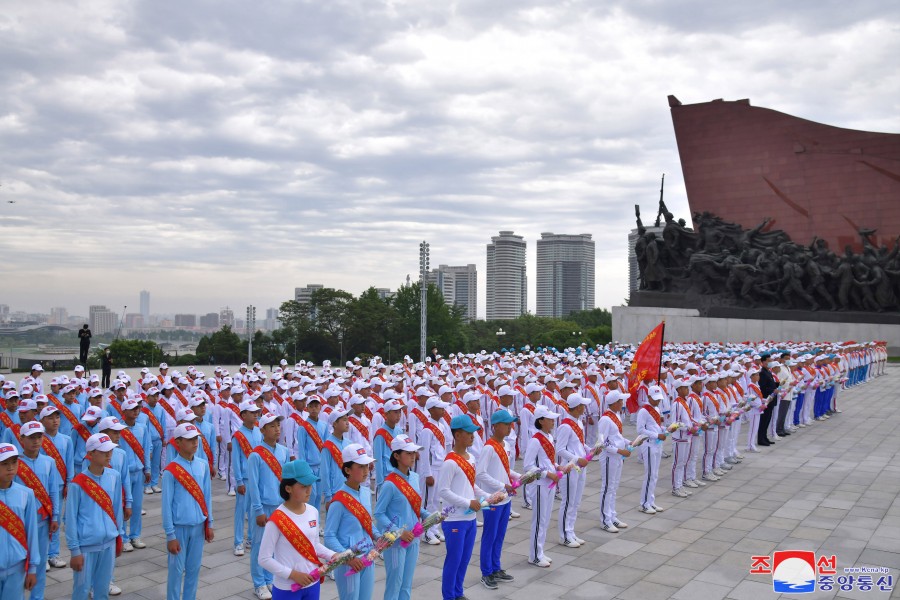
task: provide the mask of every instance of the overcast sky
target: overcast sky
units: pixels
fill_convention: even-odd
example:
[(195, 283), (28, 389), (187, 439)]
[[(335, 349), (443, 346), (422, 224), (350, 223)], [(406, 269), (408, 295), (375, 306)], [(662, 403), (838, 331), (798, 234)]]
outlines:
[(369, 286), (395, 288), (418, 269), (418, 242), (431, 242), (431, 265), (476, 263), (479, 273), (479, 316), (484, 317), (485, 244), (501, 229), (523, 234), (528, 242), (529, 304), (533, 311), (535, 243), (541, 232), (593, 233), (596, 243), (596, 301), (600, 308), (620, 304), (627, 293), (626, 237), (638, 202), (649, 220), (655, 213), (660, 174), (665, 173), (668, 204), (678, 217), (689, 217), (666, 95), (675, 94), (683, 103), (739, 99), (820, 122), (860, 129), (900, 132), (900, 3), (840, 0), (727, 2), (630, 0), (601, 2), (505, 0), (315, 1), (30, 0), (6, 3), (0, 14), (0, 135), (0, 301), (16, 309), (45, 312), (55, 305), (86, 315), (89, 303), (137, 313), (139, 289), (151, 290), (151, 312), (210, 312), (229, 304), (239, 316), (249, 302), (264, 310), (292, 297), (294, 287), (316, 282), (358, 293)]

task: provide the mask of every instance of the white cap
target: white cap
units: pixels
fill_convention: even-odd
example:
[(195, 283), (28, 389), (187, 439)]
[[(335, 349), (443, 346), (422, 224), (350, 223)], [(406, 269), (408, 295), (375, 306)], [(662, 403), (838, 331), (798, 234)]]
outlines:
[(298, 391), (294, 393), (291, 396), (292, 401), (296, 402), (297, 401), (304, 401), (306, 400), (306, 396), (302, 391)]
[(567, 405), (569, 409), (573, 409), (577, 407), (582, 405), (586, 405), (590, 404), (590, 400), (577, 394), (570, 394), (566, 400)]
[(412, 441), (406, 434), (401, 434), (395, 437), (394, 437), (391, 443), (391, 451), (407, 451), (416, 452), (422, 449), (422, 447), (415, 444)]
[(648, 392), (649, 397), (653, 399), (658, 401), (662, 401), (666, 399), (666, 395), (660, 386), (653, 385), (649, 387)]
[(567, 380), (563, 380), (558, 384), (560, 389), (569, 388), (574, 388), (578, 387), (571, 381)]
[(542, 418), (549, 418), (554, 420), (558, 418), (560, 414), (549, 411), (544, 405), (540, 404), (535, 408), (534, 415), (535, 420)]
[(145, 393), (149, 396), (156, 396), (160, 393), (157, 387), (150, 387)]
[(280, 421), (284, 418), (273, 413), (267, 413), (269, 414), (262, 415), (259, 420), (259, 426), (260, 428), (273, 422)]
[(339, 408), (334, 408), (334, 410), (330, 413), (329, 418), (329, 423), (333, 424), (339, 419), (350, 414), (350, 410)]
[(29, 421), (21, 426), (20, 433), (21, 436), (30, 436), (38, 433), (43, 434), (45, 433), (45, 429), (43, 425), (38, 421)]
[(399, 400), (394, 399), (386, 401), (383, 405), (383, 409), (385, 412), (397, 410), (403, 410), (403, 405)]
[(58, 412), (58, 409), (52, 405), (48, 405), (42, 409), (39, 415), (39, 419), (42, 419), (48, 416)]
[(97, 388), (93, 388), (89, 393), (89, 397), (92, 398), (102, 397), (103, 396), (103, 392), (101, 389)]
[(37, 402), (33, 399), (21, 399), (18, 404), (17, 412), (21, 412), (31, 410), (37, 410)]
[(442, 396), (447, 393), (451, 393), (455, 390), (450, 386), (448, 385), (444, 385), (439, 388), (438, 396)]
[(201, 434), (200, 430), (192, 423), (182, 423), (175, 427), (173, 437), (177, 439), (180, 438), (191, 439), (200, 436)]
[(348, 444), (342, 451), (342, 459), (343, 463), (352, 462), (359, 464), (366, 465), (373, 463), (375, 459), (367, 455), (364, 448), (359, 444)]
[(112, 450), (117, 447), (112, 441), (108, 435), (102, 433), (98, 433), (89, 437), (86, 443), (86, 452), (98, 451), (107, 452)]
[(133, 398), (128, 398), (121, 403), (122, 410), (128, 410), (140, 407), (140, 403), (136, 397), (131, 397)]
[(536, 382), (531, 382), (533, 383), (528, 383), (525, 387), (526, 394), (530, 394), (534, 392), (541, 392), (545, 389), (544, 386)]
[(49, 403), (49, 400), (47, 396), (43, 394), (38, 394), (33, 397), (34, 402), (37, 404), (44, 404)]
[(427, 399), (425, 406), (425, 409), (437, 408), (441, 408), (445, 409), (449, 407), (449, 403), (442, 401), (438, 396), (432, 396)]
[(167, 369), (169, 368), (167, 364), (168, 363), (162, 362), (164, 363), (160, 363), (159, 368), (160, 370)]
[(31, 369), (33, 371), (44, 371), (44, 369), (42, 365), (40, 364), (34, 364)]
[(18, 456), (19, 453), (15, 445), (9, 444), (0, 444), (0, 462), (4, 461), (14, 456)]
[(192, 396), (188, 399), (188, 407), (192, 408), (206, 403), (206, 396), (201, 396), (196, 395)]
[(354, 394), (349, 400), (349, 405), (352, 406), (365, 403), (366, 399), (362, 396), (358, 394)]
[(260, 407), (256, 405), (253, 401), (246, 400), (240, 403), (239, 408), (240, 412), (248, 411), (252, 412), (261, 411)]
[(499, 388), (498, 393), (497, 391), (498, 396), (510, 396), (514, 395), (514, 391), (509, 385), (504, 385)]
[(607, 405), (612, 404), (620, 400), (624, 400), (629, 398), (630, 394), (624, 393), (617, 390), (611, 390), (606, 396), (605, 401)]
[(193, 421), (197, 418), (194, 412), (189, 408), (185, 408), (183, 407), (176, 412), (176, 421), (180, 422), (185, 421)]
[(120, 431), (126, 428), (126, 426), (120, 422), (117, 418), (108, 416), (103, 418), (100, 422), (97, 428), (97, 431), (103, 431), (110, 430)]
[(103, 416), (103, 411), (98, 407), (90, 406), (81, 417), (81, 421), (95, 421), (99, 419)]

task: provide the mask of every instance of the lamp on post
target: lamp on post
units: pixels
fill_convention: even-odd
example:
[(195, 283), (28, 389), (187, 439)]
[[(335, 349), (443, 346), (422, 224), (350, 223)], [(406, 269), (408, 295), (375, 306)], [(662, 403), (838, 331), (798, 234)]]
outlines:
[(251, 305), (246, 308), (246, 321), (248, 340), (248, 364), (252, 364), (253, 361), (252, 356), (252, 340), (255, 327), (256, 313), (256, 307)]
[(388, 364), (391, 364), (391, 341), (387, 341), (388, 349)]
[(419, 246), (420, 286), (420, 360), (424, 363), (426, 355), (427, 313), (427, 276), (430, 264), (430, 246), (427, 241), (422, 241)]
[(501, 345), (501, 338), (506, 335), (506, 332), (501, 328), (496, 331), (498, 347), (502, 346)]

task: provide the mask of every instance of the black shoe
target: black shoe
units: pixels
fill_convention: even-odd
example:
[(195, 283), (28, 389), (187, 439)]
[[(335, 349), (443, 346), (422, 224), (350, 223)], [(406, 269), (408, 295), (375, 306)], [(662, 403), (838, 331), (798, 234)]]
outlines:
[(758, 440), (757, 444), (760, 446), (769, 446), (773, 445), (773, 443), (768, 441), (763, 442), (759, 442)]
[(494, 590), (498, 589), (498, 585), (494, 579), (493, 575), (489, 575), (487, 576), (482, 576), (481, 582), (487, 589)]
[(492, 574), (493, 579), (499, 582), (503, 582), (514, 581), (515, 577), (505, 572), (505, 570), (498, 570)]

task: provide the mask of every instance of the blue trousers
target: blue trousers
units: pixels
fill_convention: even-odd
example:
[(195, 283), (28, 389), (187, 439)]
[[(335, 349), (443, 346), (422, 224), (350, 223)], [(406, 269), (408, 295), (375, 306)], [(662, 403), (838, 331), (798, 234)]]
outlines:
[(487, 576), (501, 570), (501, 552), (507, 529), (511, 510), (511, 503), (508, 502), (500, 505), (487, 507), (482, 511), (484, 520), (480, 550), (480, 564), (482, 575)]
[(399, 543), (394, 545), (383, 553), (386, 574), (384, 600), (410, 600), (412, 583), (416, 564), (420, 548), (420, 540), (416, 540), (407, 548), (402, 548)]
[[(252, 540), (252, 545), (250, 553), (250, 568), (251, 576), (254, 588), (256, 588), (273, 583), (273, 575), (264, 569), (259, 565), (258, 558), (264, 527), (259, 527), (256, 523), (256, 517), (253, 515), (249, 515), (249, 534)], [(267, 505), (263, 504), (263, 509), (267, 519), (277, 509), (277, 505)]]
[[(236, 492), (235, 500), (234, 527), (234, 547), (243, 544), (244, 540), (244, 523), (249, 515), (249, 497), (246, 493), (242, 495)], [(249, 525), (248, 529), (248, 536), (253, 534), (249, 528), (253, 525)]]
[(25, 569), (25, 561), (21, 561), (5, 570), (0, 570), (0, 600), (21, 600), (25, 597), (24, 582), (26, 574)]
[(793, 417), (792, 421), (795, 426), (799, 425), (800, 420), (800, 416), (804, 402), (805, 397), (805, 393), (801, 393), (797, 395), (794, 405)]
[(115, 558), (115, 542), (111, 541), (106, 549), (83, 553), (84, 559), (84, 565), (82, 570), (73, 574), (73, 587), (72, 600), (88, 600), (89, 592), (93, 591), (93, 600), (108, 600), (109, 594), (109, 586), (112, 580)]
[[(162, 440), (157, 440), (152, 442), (151, 443), (151, 477), (150, 486), (158, 486), (161, 467), (161, 462)], [(142, 477), (140, 481), (144, 481)]]
[(288, 590), (284, 590), (274, 586), (271, 591), (274, 600), (319, 600), (320, 594), (320, 587), (319, 583), (316, 583), (308, 588), (304, 588), (295, 592)]
[(49, 539), (49, 519), (44, 519), (39, 517), (37, 531), (39, 550), (40, 554), (38, 566), (36, 574), (37, 579), (35, 587), (31, 590), (30, 600), (43, 600), (46, 583), (46, 563), (48, 559)]
[(204, 524), (191, 526), (175, 526), (175, 536), (180, 545), (180, 552), (176, 554), (168, 553), (167, 600), (195, 600), (196, 596), (205, 540)]
[[(316, 510), (320, 512), (322, 488), (318, 480), (311, 485), (311, 494), (309, 502)], [(313, 472), (318, 478), (319, 474), (319, 465), (311, 466)]]
[(141, 514), (143, 502), (144, 474), (141, 469), (130, 472), (132, 500), (132, 515), (129, 521), (125, 521), (126, 534), (123, 538), (128, 541), (141, 537), (142, 531), (142, 516)]
[(442, 575), (442, 600), (455, 600), (464, 595), (464, 581), (469, 561), (473, 551), (476, 532), (476, 519), (460, 521), (445, 521), (441, 523), (442, 530), (446, 540), (446, 553)]
[[(49, 542), (47, 557), (58, 557), (60, 553), (60, 533), (62, 526), (51, 535)], [(64, 515), (66, 502), (63, 496), (63, 487), (60, 485), (59, 492), (59, 496), (61, 505), (59, 518), (60, 526), (64, 521)]]
[(371, 600), (374, 586), (374, 566), (370, 566), (361, 572), (351, 576), (346, 576), (346, 572), (350, 570), (346, 565), (335, 569), (335, 580), (338, 592), (338, 598), (341, 600)]

